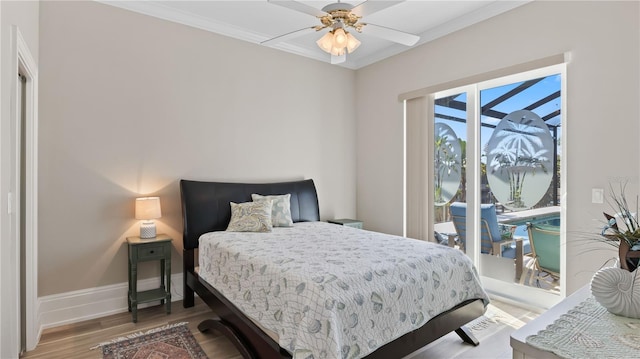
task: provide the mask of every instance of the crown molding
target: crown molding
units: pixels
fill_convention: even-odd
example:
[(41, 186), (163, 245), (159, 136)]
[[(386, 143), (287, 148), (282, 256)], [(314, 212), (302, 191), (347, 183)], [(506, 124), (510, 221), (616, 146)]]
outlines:
[[(267, 40), (272, 37), (263, 34), (245, 30), (230, 24), (212, 20), (192, 13), (181, 11), (157, 2), (147, 1), (130, 1), (94, 0), (97, 2), (161, 19), (181, 24), (225, 36), (260, 45), (261, 42)], [(420, 34), (420, 40), (416, 45), (409, 47), (395, 44), (364, 58), (350, 59), (338, 65), (339, 66), (355, 70), (396, 55), (469, 26), (523, 5), (534, 0), (516, 0), (512, 1), (495, 1), (477, 10), (436, 26)], [(276, 43), (268, 47), (327, 63), (330, 62), (330, 58), (322, 53), (288, 43)]]
[[(97, 2), (149, 16), (181, 24), (210, 32), (244, 41), (250, 42), (258, 45), (263, 41), (270, 39), (272, 37), (248, 31), (226, 23), (211, 20), (194, 14), (176, 10), (170, 7), (155, 2), (145, 1), (124, 1), (102, 0), (94, 0)], [(322, 55), (299, 46), (283, 43), (278, 43), (268, 47), (324, 62), (329, 62), (329, 58)], [(346, 67), (351, 67), (346, 64), (342, 64)]]
[(436, 26), (419, 34), (420, 40), (413, 46), (409, 48), (399, 44), (395, 44), (361, 60), (352, 65), (355, 70), (364, 67), (419, 46), (462, 29), (485, 20), (516, 8), (535, 0), (517, 0), (515, 1), (496, 1), (487, 5), (477, 10)]

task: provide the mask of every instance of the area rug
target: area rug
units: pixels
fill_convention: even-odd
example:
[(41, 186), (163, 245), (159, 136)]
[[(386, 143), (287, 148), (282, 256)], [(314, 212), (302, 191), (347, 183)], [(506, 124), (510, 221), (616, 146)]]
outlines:
[(111, 341), (97, 345), (93, 349), (102, 348), (103, 359), (209, 359), (186, 325), (189, 323), (183, 322), (149, 330), (144, 333), (140, 332), (125, 337), (117, 338)]

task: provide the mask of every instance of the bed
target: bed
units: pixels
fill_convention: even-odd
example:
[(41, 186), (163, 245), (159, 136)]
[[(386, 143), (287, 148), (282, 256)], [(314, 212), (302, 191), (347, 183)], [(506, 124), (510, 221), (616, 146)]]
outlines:
[[(464, 325), (484, 313), (488, 298), (477, 281), (477, 274), (472, 266), (461, 269), (460, 280), (453, 267), (467, 266), (468, 259), (454, 249), (433, 244), (429, 254), (412, 257), (425, 242), (320, 222), (317, 192), (311, 179), (290, 182), (268, 183), (229, 183), (180, 180), (183, 218), (184, 307), (194, 306), (194, 293), (210, 306), (216, 316), (199, 324), (200, 331), (218, 330), (230, 340), (245, 358), (284, 358), (331, 357), (401, 358), (454, 330), (468, 344), (479, 345)], [(231, 217), (230, 203), (250, 202), (254, 193), (265, 195), (290, 194), (290, 207), (293, 226), (289, 228), (274, 228), (272, 232), (242, 234), (225, 231)], [(421, 302), (419, 310), (399, 309), (401, 305), (409, 305), (418, 299), (437, 304), (438, 309), (423, 308)], [(364, 280), (349, 281), (346, 276), (356, 270), (344, 267), (348, 264), (363, 268), (364, 273), (353, 273)], [(438, 284), (440, 291), (425, 291), (414, 284), (421, 281)], [(392, 257), (396, 244), (406, 252), (406, 257)], [(420, 267), (440, 260), (438, 272)], [(304, 252), (316, 253), (323, 260), (304, 259)], [(298, 281), (299, 272), (309, 273), (308, 280)], [(346, 300), (338, 297), (335, 291), (348, 293)], [(282, 327), (274, 326), (274, 319), (285, 322)], [(300, 327), (306, 336), (291, 333)], [(395, 273), (395, 268), (406, 267), (407, 272)], [(366, 268), (367, 262), (375, 263), (378, 267)], [(377, 277), (386, 277), (378, 284), (374, 284)], [(330, 315), (329, 321), (316, 315)], [(340, 249), (332, 248), (330, 242), (335, 242)], [(391, 305), (391, 296), (400, 303)], [(307, 302), (293, 301), (298, 296)], [(279, 273), (285, 273), (286, 277), (278, 278)], [(287, 247), (293, 249), (293, 253), (286, 252)], [(340, 317), (339, 310), (348, 313)], [(380, 335), (373, 334), (379, 327)]]

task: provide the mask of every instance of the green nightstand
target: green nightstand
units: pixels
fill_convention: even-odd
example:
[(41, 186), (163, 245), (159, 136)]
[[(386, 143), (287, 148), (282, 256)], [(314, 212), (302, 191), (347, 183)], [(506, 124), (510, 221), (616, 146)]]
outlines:
[(362, 229), (363, 227), (363, 222), (358, 220), (348, 219), (334, 219), (332, 220), (328, 220), (329, 224), (330, 223), (347, 226), (355, 228)]
[[(167, 315), (171, 312), (171, 292), (170, 287), (172, 238), (164, 234), (158, 234), (155, 238), (147, 239), (142, 239), (138, 236), (132, 237), (127, 237), (128, 247), (128, 273), (129, 279), (128, 302), (128, 309), (132, 314), (134, 323), (137, 323), (137, 304), (160, 300), (161, 305), (165, 303)], [(137, 290), (137, 268), (139, 262), (149, 261), (160, 260), (161, 278), (160, 288), (139, 292)]]

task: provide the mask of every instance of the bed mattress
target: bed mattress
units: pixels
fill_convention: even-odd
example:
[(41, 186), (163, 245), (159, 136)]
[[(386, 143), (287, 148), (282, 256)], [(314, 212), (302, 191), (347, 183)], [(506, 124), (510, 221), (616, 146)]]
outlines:
[(476, 270), (468, 258), (459, 250), (432, 243), (321, 222), (302, 222), (288, 228), (277, 227), (268, 233), (213, 232), (205, 234), (200, 238), (199, 253), (199, 276), (219, 291), (250, 318), (277, 335), (280, 346), (290, 352), (294, 358), (357, 358), (365, 356), (384, 344), (420, 327), (433, 317), (467, 300), (482, 299), (486, 305), (490, 301), (482, 287)]

